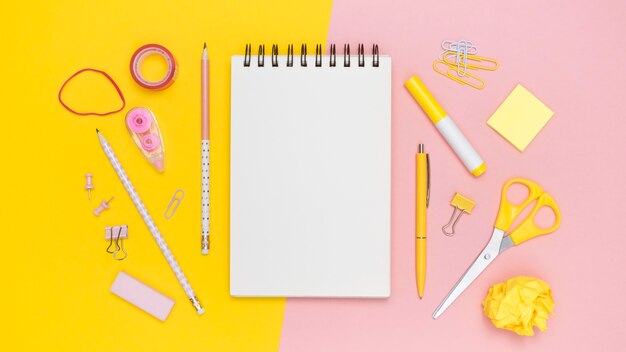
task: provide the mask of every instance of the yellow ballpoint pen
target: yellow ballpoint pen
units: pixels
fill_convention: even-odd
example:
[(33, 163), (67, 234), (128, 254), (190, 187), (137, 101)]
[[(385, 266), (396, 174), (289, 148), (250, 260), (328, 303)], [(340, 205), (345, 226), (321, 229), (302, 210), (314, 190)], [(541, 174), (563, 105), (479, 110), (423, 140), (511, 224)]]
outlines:
[(424, 152), (424, 145), (419, 143), (418, 152), (416, 155), (416, 279), (419, 298), (423, 298), (426, 275), (426, 241), (427, 237), (426, 230), (426, 214), (429, 201), (430, 191), (430, 171), (428, 154)]

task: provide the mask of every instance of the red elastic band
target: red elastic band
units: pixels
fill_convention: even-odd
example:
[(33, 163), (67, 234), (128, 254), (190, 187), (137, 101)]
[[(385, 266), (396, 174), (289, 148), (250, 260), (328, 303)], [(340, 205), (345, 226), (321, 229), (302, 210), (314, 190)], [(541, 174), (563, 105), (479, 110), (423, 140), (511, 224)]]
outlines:
[[(119, 112), (123, 110), (125, 106), (125, 99), (120, 89), (113, 79), (105, 72), (103, 71), (90, 68), (85, 68), (78, 71), (68, 78), (63, 84), (59, 91), (58, 95), (58, 99), (61, 105), (66, 109), (72, 113), (82, 116), (92, 115), (101, 116), (105, 116)], [(91, 71), (102, 74), (105, 77), (111, 82), (118, 94), (122, 101), (122, 107), (117, 110), (109, 112), (104, 113), (90, 112), (78, 112), (72, 109), (62, 101), (62, 94), (63, 90), (68, 83), (76, 76), (86, 71)]]

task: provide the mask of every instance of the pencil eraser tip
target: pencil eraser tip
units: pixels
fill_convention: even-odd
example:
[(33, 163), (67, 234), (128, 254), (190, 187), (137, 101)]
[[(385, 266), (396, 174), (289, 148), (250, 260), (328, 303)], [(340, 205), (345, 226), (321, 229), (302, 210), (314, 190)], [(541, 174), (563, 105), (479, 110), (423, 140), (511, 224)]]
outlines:
[(208, 255), (209, 251), (207, 249), (203, 249), (202, 252), (203, 255)]
[(203, 315), (205, 311), (202, 307), (201, 309), (197, 310), (198, 315)]

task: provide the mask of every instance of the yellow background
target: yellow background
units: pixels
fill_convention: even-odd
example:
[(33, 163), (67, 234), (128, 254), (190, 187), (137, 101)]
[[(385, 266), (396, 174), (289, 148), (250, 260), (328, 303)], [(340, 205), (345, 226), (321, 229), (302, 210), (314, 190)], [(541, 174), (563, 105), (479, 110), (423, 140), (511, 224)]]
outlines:
[[(279, 44), (283, 54), (287, 43), (325, 43), (331, 12), (331, 1), (236, 1), (71, 1), (12, 1), (1, 4), (3, 82), (0, 86), (3, 106), (0, 140), (3, 185), (1, 217), (3, 243), (2, 328), (4, 346), (14, 350), (115, 351), (277, 350), (284, 306), (284, 299), (232, 299), (228, 294), (229, 256), (229, 99), (230, 55), (243, 54), (245, 43), (262, 44)], [(56, 98), (62, 82), (77, 70), (87, 67), (104, 70), (114, 78), (128, 101), (123, 112), (107, 117), (75, 116), (62, 108)], [(197, 316), (100, 148), (95, 132), (97, 126), (108, 139), (207, 310), (204, 316)], [(200, 54), (206, 40), (211, 58), (211, 250), (209, 257), (200, 256)], [(140, 45), (153, 42), (171, 49), (181, 68), (176, 82), (167, 90), (157, 92), (145, 90), (132, 81), (129, 71), (129, 58)], [(143, 158), (127, 134), (123, 121), (124, 113), (134, 106), (148, 106), (158, 118), (167, 151), (165, 174), (158, 174)], [(112, 295), (108, 287), (121, 269), (175, 299), (176, 305), (165, 324)], [(91, 74), (73, 82), (65, 97), (81, 108), (96, 107), (101, 111), (118, 103), (109, 85)], [(117, 263), (105, 251), (104, 226), (129, 224), (128, 259)], [(177, 187), (185, 190), (186, 196), (174, 217), (166, 221), (162, 214)], [(101, 200), (115, 196), (110, 209), (97, 219), (92, 213)], [(87, 171), (93, 173), (95, 188), (90, 202), (83, 188)]]

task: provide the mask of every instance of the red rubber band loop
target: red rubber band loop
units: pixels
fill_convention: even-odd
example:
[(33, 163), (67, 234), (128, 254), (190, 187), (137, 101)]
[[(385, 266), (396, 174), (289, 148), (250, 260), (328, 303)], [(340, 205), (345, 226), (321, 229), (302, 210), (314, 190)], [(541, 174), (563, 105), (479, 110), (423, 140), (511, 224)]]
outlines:
[[(59, 91), (58, 95), (58, 99), (61, 105), (67, 110), (77, 115), (83, 116), (92, 115), (101, 116), (105, 116), (116, 113), (122, 111), (125, 107), (125, 99), (120, 89), (113, 79), (105, 72), (100, 70), (89, 68), (85, 68), (78, 71), (72, 75), (64, 82)], [(117, 92), (122, 102), (122, 107), (117, 110), (103, 113), (93, 112), (78, 112), (72, 109), (66, 104), (62, 101), (62, 94), (63, 90), (68, 83), (75, 77), (86, 71), (90, 71), (95, 72), (101, 74), (109, 80)]]

